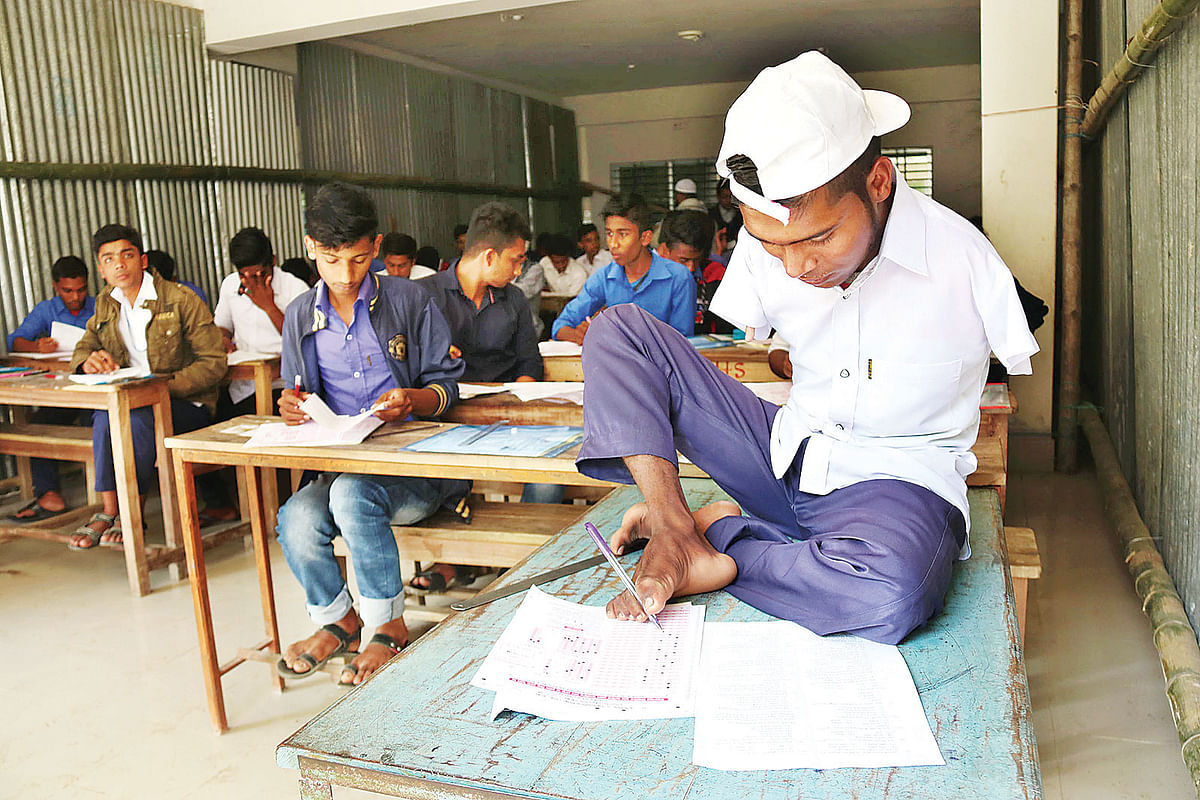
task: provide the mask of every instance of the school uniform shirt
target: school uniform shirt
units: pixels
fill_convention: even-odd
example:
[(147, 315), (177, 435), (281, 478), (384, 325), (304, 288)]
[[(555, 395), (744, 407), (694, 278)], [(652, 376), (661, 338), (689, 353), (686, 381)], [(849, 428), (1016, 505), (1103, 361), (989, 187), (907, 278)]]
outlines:
[(486, 290), (480, 308), (463, 292), (455, 270), (447, 270), (421, 281), (421, 285), (427, 290), (449, 325), (452, 343), (461, 351), (465, 365), (462, 381), (513, 381), (522, 376), (529, 376), (541, 381), (544, 373), (528, 302), (520, 289), (511, 284), (501, 287), (490, 287)]
[(1015, 374), (1031, 373), (1030, 357), (1040, 349), (1027, 327), (1011, 274), (988, 241), (968, 221), (910, 188), (897, 173), (894, 198), (878, 254), (846, 288), (820, 289), (788, 276), (781, 263), (748, 233), (740, 240), (710, 309), (738, 327), (753, 327), (764, 334), (773, 326), (792, 346), (793, 385), (788, 401), (774, 419), (770, 454), (775, 475), (781, 479), (806, 441), (799, 479), (799, 490), (820, 495), (877, 477), (903, 480), (926, 487), (957, 507), (969, 522), (965, 477), (975, 470), (977, 461), (971, 450), (977, 435), (980, 399), (991, 351)]
[(651, 249), (652, 260), (648, 273), (631, 285), (623, 267), (615, 262), (591, 275), (577, 297), (568, 303), (553, 324), (551, 338), (557, 338), (558, 331), (564, 326), (577, 327), (587, 318), (602, 308), (632, 302), (686, 336), (693, 335), (696, 304), (696, 283), (690, 271), (678, 263), (667, 260)]
[(145, 306), (147, 302), (157, 300), (158, 296), (153, 280), (149, 274), (144, 273), (136, 298), (131, 302), (122, 289), (113, 287), (112, 296), (119, 304), (118, 330), (127, 351), (130, 366), (147, 375), (151, 372), (148, 353), (147, 327), (153, 316), (153, 311)]
[(607, 250), (601, 249), (597, 253), (593, 260), (589, 261), (586, 254), (582, 254), (576, 259), (587, 272), (589, 276), (598, 270), (603, 268), (612, 263), (612, 258), (611, 253)]
[(95, 310), (95, 298), (89, 295), (85, 300), (84, 306), (78, 314), (71, 313), (60, 297), (57, 295), (36, 304), (22, 322), (7, 338), (7, 347), (12, 353), (16, 338), (23, 338), (32, 341), (49, 336), (52, 323), (58, 322), (84, 329)]
[(556, 269), (547, 255), (539, 263), (543, 272), (547, 291), (558, 294), (575, 296), (579, 293), (589, 276), (588, 271), (575, 259), (570, 259), (566, 269), (561, 273)]
[[(277, 330), (266, 312), (260, 308), (245, 294), (240, 292), (242, 285), (240, 274), (234, 272), (224, 278), (219, 288), (217, 305), (214, 314), (214, 320), (217, 326), (231, 332), (236, 350), (274, 354), (281, 354), (282, 344), (281, 332)], [(292, 301), (309, 290), (308, 285), (300, 279), (275, 267), (271, 281), (271, 286), (276, 306), (282, 313)], [(232, 381), (229, 386), (230, 399), (236, 404), (254, 393), (254, 381), (245, 379)], [(281, 378), (274, 385), (278, 389), (283, 385)]]
[[(410, 273), (407, 277), (411, 280), (419, 280), (430, 276), (436, 274), (436, 271), (428, 267), (418, 264), (414, 264), (411, 268)], [(388, 275), (386, 268), (380, 270), (376, 270), (374, 274), (381, 275)]]

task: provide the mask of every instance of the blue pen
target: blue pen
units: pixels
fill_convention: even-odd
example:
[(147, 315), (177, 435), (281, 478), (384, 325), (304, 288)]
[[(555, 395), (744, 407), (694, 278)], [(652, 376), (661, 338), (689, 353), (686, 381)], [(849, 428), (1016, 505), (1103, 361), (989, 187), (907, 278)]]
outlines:
[(625, 587), (638, 603), (641, 609), (661, 632), (663, 629), (656, 614), (650, 614), (646, 609), (642, 600), (638, 595), (634, 585), (618, 561), (604, 538), (592, 523), (586, 521), (584, 527), (621, 580)]

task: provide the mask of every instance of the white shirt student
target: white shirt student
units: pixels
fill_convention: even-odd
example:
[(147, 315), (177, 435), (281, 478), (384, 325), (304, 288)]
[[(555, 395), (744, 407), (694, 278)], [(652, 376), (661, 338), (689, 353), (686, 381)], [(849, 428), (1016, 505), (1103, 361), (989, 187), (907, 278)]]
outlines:
[[(587, 270), (581, 265), (577, 259), (566, 256), (545, 256), (539, 262), (542, 269), (545, 282), (545, 290), (555, 294), (574, 296), (578, 294), (589, 277)], [(563, 262), (561, 271), (555, 261)]]
[[(282, 348), (281, 334), (265, 311), (253, 302), (244, 290), (242, 275), (237, 271), (225, 277), (220, 285), (214, 317), (216, 325), (231, 335), (235, 350), (279, 354)], [(277, 268), (271, 268), (270, 284), (276, 306), (282, 312), (292, 300), (308, 291), (309, 287), (300, 279)], [(254, 393), (254, 383), (250, 380), (234, 380), (229, 385), (230, 400), (237, 404)], [(275, 389), (282, 385), (278, 380)]]

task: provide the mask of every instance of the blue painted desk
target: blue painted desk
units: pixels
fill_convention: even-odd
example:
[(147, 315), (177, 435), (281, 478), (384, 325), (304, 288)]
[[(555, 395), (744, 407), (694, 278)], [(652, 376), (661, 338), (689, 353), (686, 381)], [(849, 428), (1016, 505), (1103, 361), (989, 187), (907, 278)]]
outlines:
[[(386, 666), (375, 678), (326, 709), (277, 748), (279, 765), (300, 770), (301, 798), (331, 798), (332, 783), (408, 798), (576, 798), (580, 800), (730, 798), (923, 798), (1007, 800), (1041, 798), (1041, 783), (1012, 594), (1005, 564), (999, 503), (995, 490), (971, 490), (973, 558), (958, 566), (943, 615), (901, 645), (947, 766), (914, 768), (725, 772), (692, 766), (692, 719), (589, 723), (555, 722), (507, 712), (489, 723), (492, 695), (468, 683), (521, 600), (520, 595), (451, 617)], [(507, 574), (504, 580), (515, 580), (594, 553), (581, 529), (562, 533)], [(616, 591), (617, 580), (606, 567), (596, 567), (543, 587), (555, 594), (591, 604), (605, 603)], [(587, 515), (607, 535), (614, 530), (624, 510), (641, 496), (627, 486), (611, 494)], [(709, 621), (760, 620), (766, 616), (722, 593), (701, 596)], [(693, 478), (684, 484), (693, 508), (723, 496), (711, 481)]]

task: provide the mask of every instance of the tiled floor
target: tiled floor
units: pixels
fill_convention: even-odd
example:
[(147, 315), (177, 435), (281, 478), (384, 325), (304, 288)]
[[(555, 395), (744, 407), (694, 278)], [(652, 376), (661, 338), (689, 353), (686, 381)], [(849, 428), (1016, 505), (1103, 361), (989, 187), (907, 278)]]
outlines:
[[(0, 545), (0, 701), (5, 729), (0, 738), (0, 798), (296, 798), (295, 774), (274, 766), (274, 746), (339, 695), (339, 690), (320, 676), (278, 695), (269, 690), (266, 667), (252, 664), (237, 669), (223, 681), (233, 730), (219, 737), (210, 729), (201, 682), (190, 596), (186, 584), (169, 584), (165, 570), (153, 574), (155, 593), (141, 600), (130, 597), (120, 556), (114, 551), (78, 554), (43, 542), (23, 540)], [(1038, 530), (1045, 575), (1031, 587), (1027, 659), (1047, 800), (1171, 800), (1195, 796), (1179, 755), (1155, 652), (1112, 538), (1103, 521), (1097, 490), (1090, 476), (1011, 475), (1009, 524), (1026, 524)], [(262, 638), (252, 557), (234, 543), (212, 554), (208, 561), (219, 642), (247, 643)], [(295, 638), (309, 630), (298, 588), (277, 556), (274, 570), (284, 637)], [(338, 798), (362, 795), (339, 789)]]

